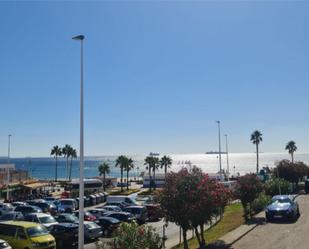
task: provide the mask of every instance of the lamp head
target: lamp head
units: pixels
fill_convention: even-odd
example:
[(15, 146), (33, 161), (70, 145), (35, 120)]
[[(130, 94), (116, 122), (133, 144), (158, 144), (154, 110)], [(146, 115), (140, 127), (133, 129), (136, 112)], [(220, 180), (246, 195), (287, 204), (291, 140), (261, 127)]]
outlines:
[(84, 40), (85, 36), (83, 35), (80, 35), (72, 37), (73, 40)]

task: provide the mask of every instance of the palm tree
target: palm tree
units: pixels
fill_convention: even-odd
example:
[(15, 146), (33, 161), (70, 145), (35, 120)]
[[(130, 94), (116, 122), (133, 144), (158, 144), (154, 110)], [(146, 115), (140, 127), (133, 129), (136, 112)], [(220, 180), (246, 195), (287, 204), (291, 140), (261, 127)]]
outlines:
[(115, 166), (118, 167), (118, 166), (120, 167), (121, 175), (121, 191), (123, 191), (123, 170), (126, 169), (126, 165), (128, 164), (128, 158), (126, 156), (122, 155), (120, 156), (116, 159), (116, 163)]
[(58, 156), (61, 156), (62, 154), (62, 149), (58, 146), (57, 145), (55, 146), (51, 149), (51, 155), (55, 157), (56, 162), (55, 171), (55, 182), (57, 182), (58, 174)]
[(105, 192), (106, 180), (106, 174), (109, 174), (110, 172), (110, 167), (108, 163), (103, 163), (101, 164), (100, 164), (98, 168), (99, 174), (101, 177), (103, 174), (103, 188)]
[(149, 176), (149, 189), (150, 193), (152, 189), (152, 184), (153, 180), (156, 180), (154, 179), (151, 179), (151, 171), (152, 169), (153, 173), (154, 178), (155, 178), (155, 169), (157, 169), (159, 165), (159, 159), (156, 157), (151, 156), (147, 156), (144, 160), (144, 165), (146, 165), (146, 170), (148, 170)]
[(72, 162), (74, 158), (77, 158), (77, 153), (76, 149), (75, 149), (71, 147), (70, 146), (69, 151), (70, 162), (69, 171), (69, 181), (71, 181), (72, 167)]
[(127, 175), (127, 191), (129, 188), (129, 184), (128, 186), (129, 180), (129, 171), (134, 168), (133, 160), (131, 158), (127, 158), (127, 162), (126, 163), (125, 168)]
[(251, 135), (251, 138), (249, 139), (253, 142), (252, 143), (256, 145), (256, 149), (257, 165), (257, 175), (259, 172), (259, 144), (262, 140), (262, 133), (259, 131), (258, 130), (254, 131)]
[(69, 163), (69, 159), (70, 155), (71, 147), (70, 145), (66, 144), (65, 147), (62, 148), (62, 154), (64, 157), (65, 159), (66, 157), (66, 168), (67, 174), (68, 176)]
[(161, 168), (164, 168), (165, 176), (166, 179), (167, 169), (171, 167), (172, 163), (172, 159), (168, 156), (165, 155), (161, 158), (160, 163)]
[(289, 154), (291, 154), (292, 163), (294, 163), (294, 153), (297, 149), (296, 143), (292, 140), (288, 142), (285, 148), (287, 151), (288, 149)]

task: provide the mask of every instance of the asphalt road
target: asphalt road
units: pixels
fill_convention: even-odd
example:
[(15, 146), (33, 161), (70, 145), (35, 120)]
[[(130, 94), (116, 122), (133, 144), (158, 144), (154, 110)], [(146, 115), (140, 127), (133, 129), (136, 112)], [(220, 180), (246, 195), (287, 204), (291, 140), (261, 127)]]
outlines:
[(299, 204), (301, 216), (296, 222), (287, 222), (265, 223), (257, 227), (237, 242), (233, 244), (231, 248), (236, 249), (299, 249), (309, 249), (309, 195), (303, 195), (296, 198)]

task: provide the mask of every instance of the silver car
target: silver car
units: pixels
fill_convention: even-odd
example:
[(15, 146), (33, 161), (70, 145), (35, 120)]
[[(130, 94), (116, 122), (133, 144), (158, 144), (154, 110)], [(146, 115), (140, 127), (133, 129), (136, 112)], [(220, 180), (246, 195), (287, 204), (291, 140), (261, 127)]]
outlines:
[(91, 240), (95, 240), (102, 236), (102, 230), (100, 226), (93, 222), (88, 221), (84, 221), (84, 232), (85, 240), (87, 241)]
[(12, 247), (5, 241), (0, 239), (0, 248), (3, 249), (12, 249)]
[(9, 212), (11, 212), (15, 209), (14, 208), (10, 203), (0, 203), (0, 215), (3, 215)]

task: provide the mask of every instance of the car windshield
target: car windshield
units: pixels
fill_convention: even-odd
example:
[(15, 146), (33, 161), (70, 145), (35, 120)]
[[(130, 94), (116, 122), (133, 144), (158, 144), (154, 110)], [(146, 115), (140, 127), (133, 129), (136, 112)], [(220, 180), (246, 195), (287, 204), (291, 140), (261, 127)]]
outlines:
[(285, 198), (283, 199), (277, 199), (272, 202), (274, 203), (291, 203), (291, 200), (289, 198)]
[(44, 224), (51, 223), (55, 223), (56, 222), (54, 218), (55, 217), (49, 216), (42, 216), (44, 217), (39, 217), (40, 222)]
[(44, 235), (47, 235), (48, 234), (48, 230), (44, 227), (40, 225), (38, 226), (27, 228), (27, 233), (29, 237), (36, 237)]
[(68, 200), (62, 200), (60, 201), (61, 205), (72, 205), (72, 201)]
[(76, 216), (72, 215), (68, 215), (66, 216), (65, 217), (65, 218), (67, 221), (74, 222), (78, 221), (78, 218)]
[(94, 228), (99, 228), (99, 226), (95, 223), (88, 223), (84, 225), (89, 229)]

